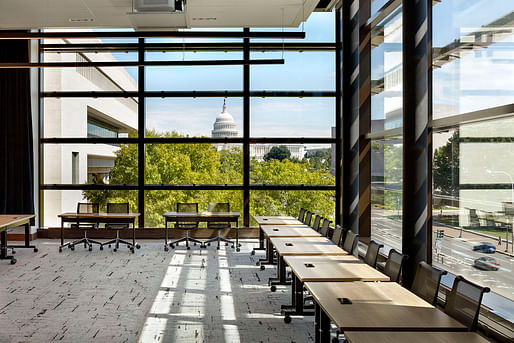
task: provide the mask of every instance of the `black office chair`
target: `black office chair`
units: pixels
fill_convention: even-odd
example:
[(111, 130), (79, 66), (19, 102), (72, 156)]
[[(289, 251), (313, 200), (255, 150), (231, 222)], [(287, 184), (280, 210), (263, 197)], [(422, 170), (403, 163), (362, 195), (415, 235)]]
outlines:
[(390, 249), (388, 257), (384, 269), (384, 274), (390, 277), (390, 281), (395, 282), (399, 282), (402, 268), (404, 262), (407, 256), (400, 253), (394, 249)]
[(382, 248), (383, 244), (378, 243), (373, 240), (372, 239), (368, 246), (365, 257), (364, 258), (364, 262), (374, 268), (376, 267), (377, 260), (380, 248)]
[(308, 211), (306, 211), (305, 217), (303, 223), (310, 226), (311, 222), (312, 214), (312, 212)]
[[(175, 229), (180, 229), (186, 231), (186, 236), (176, 240), (169, 243), (170, 247), (173, 248), (181, 242), (186, 242), (186, 248), (190, 249), (189, 242), (193, 242), (194, 246), (198, 243), (202, 245), (202, 241), (189, 237), (189, 231), (198, 228), (198, 222), (190, 222), (182, 221), (175, 223)], [(178, 212), (189, 212), (198, 213), (198, 203), (177, 203), (176, 208)]]
[(350, 255), (354, 255), (355, 256), (357, 250), (358, 240), (359, 235), (355, 233), (352, 231), (348, 230), (343, 245), (343, 250), (347, 251)]
[[(93, 244), (97, 244), (100, 246), (100, 250), (103, 250), (103, 244), (98, 241), (87, 238), (87, 231), (92, 230), (98, 230), (98, 223), (93, 223), (87, 224), (78, 222), (71, 224), (71, 229), (79, 229), (84, 231), (84, 236), (82, 239), (72, 242), (69, 246), (70, 250), (75, 250), (75, 245), (83, 243), (85, 249), (87, 246), (89, 251), (92, 251)], [(99, 213), (99, 203), (77, 203), (77, 213), (80, 214), (95, 213)]]
[(333, 231), (333, 233), (331, 239), (333, 243), (339, 246), (341, 241), (343, 230), (341, 226), (337, 224)]
[(480, 308), (484, 293), (490, 292), (489, 287), (482, 287), (471, 282), (459, 275), (455, 278), (452, 289), (447, 297), (445, 307), (445, 312), (468, 327), (468, 331), (476, 331), (478, 323)]
[(446, 275), (447, 273), (445, 270), (437, 269), (427, 263), (423, 261), (418, 264), (416, 273), (411, 289), (411, 291), (431, 304), (435, 306), (437, 302), (437, 297), (439, 289), (441, 279), (442, 275)]
[(299, 212), (298, 218), (297, 219), (302, 222), (303, 222), (306, 210), (303, 208), (301, 208)]
[(325, 218), (323, 221), (323, 223), (319, 231), (322, 236), (327, 237), (328, 237), (329, 232), (329, 228), (331, 221)]
[[(231, 244), (231, 248), (235, 248), (235, 243), (232, 241), (220, 236), (220, 230), (230, 228), (232, 224), (229, 222), (207, 222), (207, 228), (217, 230), (217, 236), (208, 240), (204, 241), (204, 247), (206, 243), (209, 247), (211, 242), (217, 241), (217, 249), (219, 250), (221, 241), (225, 242), (228, 247), (229, 242)], [(230, 203), (208, 203), (208, 212), (230, 212)]]
[(320, 231), (320, 226), (322, 217), (320, 215), (316, 215), (312, 226), (311, 227), (318, 232)]
[[(112, 244), (114, 244), (114, 248), (113, 251), (116, 252), (119, 248), (120, 243), (126, 245), (133, 252), (134, 248), (130, 242), (120, 239), (119, 234), (120, 230), (130, 229), (129, 223), (109, 223), (104, 226), (108, 229), (116, 231), (116, 238), (107, 242), (103, 243), (104, 247), (107, 244), (110, 249)], [(129, 203), (107, 203), (107, 213), (129, 213)]]

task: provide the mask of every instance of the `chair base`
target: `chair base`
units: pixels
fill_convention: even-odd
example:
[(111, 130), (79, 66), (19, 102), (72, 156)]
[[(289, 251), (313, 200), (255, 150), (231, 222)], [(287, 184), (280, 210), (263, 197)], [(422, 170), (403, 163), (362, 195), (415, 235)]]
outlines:
[(132, 252), (134, 248), (133, 245), (133, 244), (127, 241), (123, 240), (118, 237), (116, 237), (116, 238), (110, 241), (103, 243), (103, 246), (108, 245), (108, 247), (112, 247), (110, 246), (114, 244), (114, 248), (113, 251), (116, 252), (119, 248), (120, 244), (124, 244), (127, 245), (127, 248), (131, 249)]
[(193, 242), (195, 246), (197, 243), (200, 244), (201, 247), (203, 247), (203, 242), (197, 239), (193, 238), (189, 236), (189, 232), (190, 231), (186, 230), (186, 236), (185, 236), (181, 238), (167, 243), (171, 248), (173, 248), (181, 242), (186, 242), (186, 248), (189, 249), (190, 249), (190, 244), (188, 243)]
[(74, 250), (76, 245), (80, 244), (84, 244), (84, 248), (88, 247), (88, 251), (92, 251), (92, 248), (93, 244), (97, 244), (100, 246), (100, 250), (103, 250), (103, 243), (87, 238), (89, 237), (87, 237), (82, 238), (82, 239), (64, 244), (64, 245), (59, 247), (60, 251), (63, 247), (69, 247), (72, 251)]
[(221, 242), (225, 242), (227, 246), (228, 245), (231, 244), (231, 248), (235, 248), (235, 242), (227, 239), (223, 237), (218, 235), (218, 236), (204, 241), (203, 244), (205, 248), (205, 245), (210, 245), (211, 242), (217, 242), (217, 248), (219, 251)]

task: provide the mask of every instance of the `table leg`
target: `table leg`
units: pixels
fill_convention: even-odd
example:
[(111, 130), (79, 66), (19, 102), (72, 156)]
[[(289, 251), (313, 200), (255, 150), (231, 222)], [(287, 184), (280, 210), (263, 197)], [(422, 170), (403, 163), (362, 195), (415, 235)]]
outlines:
[(286, 275), (286, 265), (284, 260), (282, 256), (279, 256), (278, 259), (277, 273), (277, 277), (275, 278), (270, 278), (268, 282), (268, 284), (273, 286), (278, 285), (287, 285), (291, 284), (291, 279), (287, 280)]
[(261, 265), (274, 264), (273, 251), (273, 245), (268, 237), (265, 239), (266, 243), (266, 248), (265, 246), (266, 254), (266, 258), (260, 259), (259, 258), (258, 264)]
[(164, 237), (165, 235), (164, 241), (165, 239), (164, 250), (167, 251), (168, 251), (168, 226), (167, 228), (168, 221), (169, 220), (165, 219), (165, 233)]
[(319, 324), (320, 338), (320, 342), (330, 342), (330, 320), (329, 318), (324, 311), (320, 307), (320, 316), (319, 314), (320, 319)]
[(7, 245), (7, 248), (33, 248), (36, 253), (38, 250), (36, 246), (30, 244), (30, 222), (25, 224), (24, 225), (24, 235), (25, 233), (24, 240), (24, 245)]
[(135, 229), (135, 218), (132, 223), (133, 229), (133, 238), (132, 251), (134, 254), (136, 246), (135, 237), (136, 236), (135, 233), (136, 232)]
[(320, 306), (316, 303), (315, 304), (315, 313), (314, 324), (315, 338), (314, 342), (316, 343), (320, 343), (320, 314), (321, 310)]
[(261, 228), (261, 226), (259, 226), (259, 247), (253, 249), (252, 254), (254, 254), (256, 250), (265, 250), (264, 243), (264, 234)]
[(60, 232), (61, 246), (65, 245), (64, 244), (63, 232), (64, 222), (63, 218), (61, 218), (61, 227)]

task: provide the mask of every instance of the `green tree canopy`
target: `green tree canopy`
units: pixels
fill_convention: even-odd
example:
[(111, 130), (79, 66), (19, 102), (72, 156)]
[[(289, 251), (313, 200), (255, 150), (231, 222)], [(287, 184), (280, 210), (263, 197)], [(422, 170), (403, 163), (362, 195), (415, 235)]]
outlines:
[(271, 159), (275, 159), (281, 161), (285, 159), (290, 159), (291, 157), (291, 153), (287, 147), (283, 145), (279, 145), (281, 146), (273, 146), (268, 153), (264, 155), (264, 161), (268, 161)]
[(434, 189), (441, 194), (458, 196), (459, 184), (459, 132), (455, 131), (444, 146), (442, 146), (435, 150), (433, 158), (433, 175)]

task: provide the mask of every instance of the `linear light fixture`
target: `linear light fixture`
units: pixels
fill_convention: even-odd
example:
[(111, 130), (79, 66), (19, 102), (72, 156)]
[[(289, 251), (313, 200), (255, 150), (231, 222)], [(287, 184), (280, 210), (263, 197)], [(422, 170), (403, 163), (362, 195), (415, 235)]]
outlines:
[(200, 60), (170, 61), (144, 61), (140, 62), (136, 61), (121, 61), (80, 62), (44, 62), (26, 63), (10, 62), (0, 63), (0, 69), (11, 69), (34, 68), (59, 68), (100, 67), (141, 67), (164, 66), (217, 66), (240, 65), (272, 65), (285, 64), (284, 59), (256, 59), (252, 60)]
[(222, 31), (218, 32), (214, 31), (151, 31), (121, 32), (0, 32), (0, 39), (22, 40), (25, 39), (112, 39), (133, 38), (220, 38), (235, 39), (239, 38), (274, 39), (301, 39), (305, 38), (305, 32), (264, 32)]

